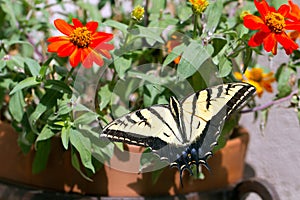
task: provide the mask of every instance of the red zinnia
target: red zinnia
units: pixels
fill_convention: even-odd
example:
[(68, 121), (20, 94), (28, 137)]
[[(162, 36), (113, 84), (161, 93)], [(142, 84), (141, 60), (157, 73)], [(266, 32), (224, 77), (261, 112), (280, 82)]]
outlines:
[(52, 43), (48, 45), (48, 52), (57, 52), (58, 56), (63, 57), (70, 56), (70, 63), (72, 67), (76, 67), (81, 61), (85, 68), (90, 68), (94, 62), (100, 66), (104, 66), (102, 55), (109, 59), (111, 58), (109, 51), (115, 47), (111, 44), (105, 43), (109, 41), (113, 38), (113, 34), (102, 32), (96, 32), (97, 26), (98, 28), (98, 23), (94, 21), (89, 21), (84, 27), (78, 19), (72, 19), (74, 25), (70, 25), (65, 21), (61, 19), (55, 19), (54, 23), (57, 29), (66, 36), (62, 36), (50, 37), (47, 41)]
[(265, 0), (260, 1), (258, 0), (254, 0), (255, 5), (259, 12), (261, 16), (260, 17), (252, 15), (247, 15), (243, 18), (244, 20), (244, 25), (248, 28), (252, 30), (260, 30), (252, 36), (248, 43), (250, 47), (255, 47), (263, 44), (265, 50), (268, 52), (272, 51), (275, 56), (277, 53), (277, 41), (282, 45), (286, 52), (286, 54), (290, 54), (299, 47), (286, 33), (285, 30), (300, 30), (300, 23), (286, 19), (288, 16), (290, 10), (290, 6), (285, 4), (280, 6), (277, 12), (274, 7), (269, 6)]
[[(294, 21), (296, 21), (300, 22), (300, 10), (299, 6), (295, 4), (290, 0), (288, 2), (291, 8), (290, 12), (288, 16), (288, 17)], [(288, 34), (291, 39), (295, 41), (298, 38), (300, 38), (300, 32), (296, 30), (294, 31), (293, 31), (289, 33)]]

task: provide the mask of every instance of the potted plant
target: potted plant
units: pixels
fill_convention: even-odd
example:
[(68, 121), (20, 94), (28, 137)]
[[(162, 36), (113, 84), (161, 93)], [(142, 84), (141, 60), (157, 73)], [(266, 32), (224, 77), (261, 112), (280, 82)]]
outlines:
[[(20, 156), (23, 162), (7, 162), (18, 169), (1, 167), (0, 177), (12, 180), (17, 180), (17, 175), (21, 174), (21, 180), (38, 181), (38, 187), (48, 183), (48, 189), (57, 186), (66, 191), (117, 196), (150, 195), (165, 193), (170, 194), (184, 193), (200, 190), (195, 185), (202, 185), (203, 180), (194, 180), (186, 174), (182, 178), (187, 187), (181, 189), (178, 172), (174, 169), (156, 170), (151, 173), (137, 174), (141, 164), (148, 165), (153, 158), (145, 159), (142, 153), (145, 149), (102, 140), (98, 137), (104, 126), (114, 119), (128, 112), (158, 104), (167, 104), (170, 97), (175, 96), (179, 99), (207, 87), (218, 84), (241, 81), (249, 83), (256, 87), (257, 94), (240, 113), (234, 114), (225, 124), (215, 152), (215, 159), (210, 162), (219, 164), (227, 159), (222, 150), (233, 131), (238, 125), (240, 114), (248, 112), (260, 113), (266, 116), (269, 108), (274, 104), (289, 100), (299, 113), (299, 91), (294, 89), (298, 80), (294, 76), (300, 55), (296, 41), (300, 30), (299, 7), (291, 1), (284, 5), (274, 0), (272, 8), (266, 1), (219, 1), (195, 0), (175, 2), (165, 1), (156, 1), (136, 2), (128, 8), (131, 11), (121, 10), (122, 6), (110, 1), (101, 1), (96, 5), (82, 1), (76, 1), (69, 4), (59, 1), (53, 4), (41, 3), (30, 3), (20, 0), (15, 4), (8, 2), (3, 2), (0, 10), (4, 17), (1, 28), (0, 64), (1, 110), (1, 127), (6, 126), (7, 122), (17, 131), (18, 135), (6, 134), (1, 129), (1, 144), (1, 157), (15, 155)], [(261, 54), (273, 56), (277, 55), (278, 43), (282, 46), (290, 61), (273, 72), (258, 63), (256, 57)], [(272, 92), (272, 84), (276, 80), (278, 92), (267, 105), (258, 105), (255, 100), (263, 95), (264, 91)], [(245, 135), (234, 143), (243, 143), (235, 157), (244, 158), (249, 136)], [(237, 176), (226, 175), (232, 179), (232, 185), (242, 178), (243, 162)], [(174, 181), (159, 187), (160, 179), (168, 175)], [(17, 142), (20, 148), (26, 155), (20, 154), (19, 149), (12, 150), (8, 141)], [(125, 186), (114, 193), (111, 187), (119, 182)], [(134, 181), (127, 185), (122, 181), (128, 176)], [(149, 189), (154, 186), (163, 189), (161, 193)], [(203, 170), (206, 181), (212, 175)], [(225, 187), (226, 180), (216, 186), (220, 188)], [(48, 165), (55, 166), (49, 171), (44, 171)], [(12, 179), (8, 176), (9, 170), (15, 174)], [(61, 8), (71, 8), (66, 12), (61, 12)], [(127, 188), (131, 188), (132, 193), (124, 193)], [(192, 181), (198, 181), (200, 184), (188, 184)], [(204, 191), (212, 188), (201, 186)], [(56, 169), (63, 173), (57, 176)], [(117, 177), (117, 181), (112, 181), (113, 177)], [(133, 154), (128, 154), (128, 147)], [(127, 170), (125, 163), (130, 164)], [(148, 189), (140, 190), (144, 186)], [(64, 178), (58, 181), (58, 177)]]

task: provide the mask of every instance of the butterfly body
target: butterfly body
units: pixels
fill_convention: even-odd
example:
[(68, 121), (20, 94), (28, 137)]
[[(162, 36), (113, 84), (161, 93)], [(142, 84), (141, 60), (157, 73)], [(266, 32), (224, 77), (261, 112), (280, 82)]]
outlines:
[(207, 160), (212, 154), (213, 147), (217, 145), (218, 138), (226, 118), (250, 97), (255, 91), (254, 87), (245, 83), (232, 83), (212, 87), (195, 93), (188, 96), (179, 102), (175, 97), (171, 97), (168, 105), (156, 105), (127, 114), (113, 121), (104, 128), (101, 137), (105, 137), (113, 141), (118, 141), (141, 146), (150, 147), (152, 151), (159, 155), (161, 159), (169, 162), (171, 167), (178, 167), (181, 179), (183, 171), (187, 170), (192, 174), (191, 166), (196, 165), (198, 174), (198, 168), (200, 164), (208, 167)]

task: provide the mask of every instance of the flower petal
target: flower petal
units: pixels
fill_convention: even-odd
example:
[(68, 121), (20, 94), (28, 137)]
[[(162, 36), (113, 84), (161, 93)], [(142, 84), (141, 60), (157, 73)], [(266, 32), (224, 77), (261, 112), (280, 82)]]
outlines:
[(277, 42), (275, 38), (275, 34), (274, 33), (270, 33), (263, 41), (263, 45), (265, 50), (268, 52), (270, 52), (274, 47)]
[(252, 85), (256, 88), (256, 94), (259, 96), (257, 97), (261, 97), (263, 93), (263, 89), (259, 83), (251, 80), (247, 80), (246, 82)]
[(96, 46), (92, 45), (89, 46), (92, 48), (93, 48), (98, 51), (99, 50), (113, 50), (114, 49), (114, 45), (110, 44), (103, 43)]
[(77, 49), (76, 47), (70, 56), (69, 60), (72, 67), (74, 67), (78, 66), (79, 62), (80, 64), (81, 58), (81, 53), (82, 49), (78, 48)]
[(91, 68), (93, 64), (93, 61), (90, 55), (91, 53), (91, 48), (86, 48), (82, 50), (81, 59), (82, 63), (85, 68)]
[(105, 50), (99, 50), (99, 53), (106, 57), (108, 59), (112, 58), (111, 57), (111, 53), (110, 55), (109, 51)]
[(293, 22), (286, 20), (286, 24), (285, 29), (288, 30), (295, 30), (300, 31), (300, 22)]
[(300, 32), (298, 31), (295, 31), (288, 33), (288, 36), (294, 41), (298, 38), (300, 38)]
[(63, 45), (58, 48), (57, 52), (58, 56), (62, 57), (69, 56), (73, 53), (72, 52), (76, 50), (76, 46), (75, 46), (70, 42), (68, 43)]
[(288, 14), (290, 10), (290, 6), (289, 6), (285, 4), (284, 4), (280, 6), (278, 10), (278, 14), (279, 12), (282, 16), (286, 17)]
[(280, 33), (282, 34), (276, 34), (275, 37), (278, 42), (282, 45), (285, 50), (287, 55), (291, 54), (291, 53), (299, 47), (297, 43), (296, 43), (290, 38), (288, 36), (285, 32)]
[(298, 5), (293, 3), (292, 0), (289, 0), (288, 2), (291, 8), (290, 13), (286, 16), (289, 18), (295, 21), (296, 21), (300, 20), (300, 9)]
[(72, 21), (74, 25), (74, 27), (77, 27), (75, 28), (79, 27), (83, 27), (82, 23), (81, 22), (81, 21), (76, 18), (73, 18)]
[(59, 31), (68, 36), (73, 32), (74, 28), (74, 27), (70, 25), (65, 21), (61, 19), (56, 19), (54, 22), (55, 26)]
[(48, 45), (48, 47), (47, 51), (50, 52), (57, 52), (60, 47), (62, 46), (70, 43), (70, 41), (66, 40), (62, 40), (60, 41), (52, 42), (52, 43)]
[(263, 20), (259, 17), (254, 15), (247, 15), (243, 18), (244, 22), (244, 26), (252, 30), (256, 30), (261, 29), (262, 26), (265, 25)]
[(95, 43), (100, 43), (109, 41), (113, 38), (113, 34), (102, 32), (97, 32), (92, 35), (93, 41)]
[(104, 63), (103, 59), (100, 54), (95, 51), (91, 51), (93, 52), (89, 55), (92, 56), (92, 60), (98, 65), (100, 66), (100, 67), (104, 65)]
[(255, 5), (258, 11), (264, 20), (265, 18), (265, 17), (270, 10), (270, 6), (268, 4), (265, 0), (259, 1), (261, 0), (254, 0)]
[(47, 39), (48, 42), (52, 42), (63, 41), (69, 41), (69, 37), (65, 36), (53, 36), (55, 37), (51, 37)]
[(261, 45), (263, 42), (263, 40), (271, 33), (261, 31), (259, 32), (258, 32), (251, 37), (248, 43), (249, 46), (254, 47)]
[(90, 32), (91, 31), (93, 33), (97, 30), (98, 24), (99, 23), (95, 21), (91, 21), (87, 23), (86, 26)]

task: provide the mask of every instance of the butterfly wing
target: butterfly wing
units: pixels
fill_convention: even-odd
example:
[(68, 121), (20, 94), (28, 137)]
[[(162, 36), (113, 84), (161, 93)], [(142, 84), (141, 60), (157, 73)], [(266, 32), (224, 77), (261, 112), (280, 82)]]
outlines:
[(149, 147), (153, 150), (158, 150), (169, 144), (169, 145), (173, 145), (180, 144), (182, 140), (181, 135), (179, 132), (178, 126), (172, 115), (168, 106), (166, 105), (157, 105), (147, 108), (138, 110), (134, 112), (125, 115), (115, 120), (106, 126), (103, 130), (101, 137), (106, 137), (111, 140), (118, 141), (141, 146)]
[(233, 112), (255, 92), (255, 88), (247, 83), (231, 83), (208, 88), (189, 96), (181, 101), (182, 113), (182, 118), (181, 122), (185, 128), (183, 137), (189, 144), (196, 143), (196, 148), (199, 148), (198, 154), (199, 159), (204, 159), (211, 154), (213, 147), (217, 145), (217, 141), (222, 129), (225, 119)]

